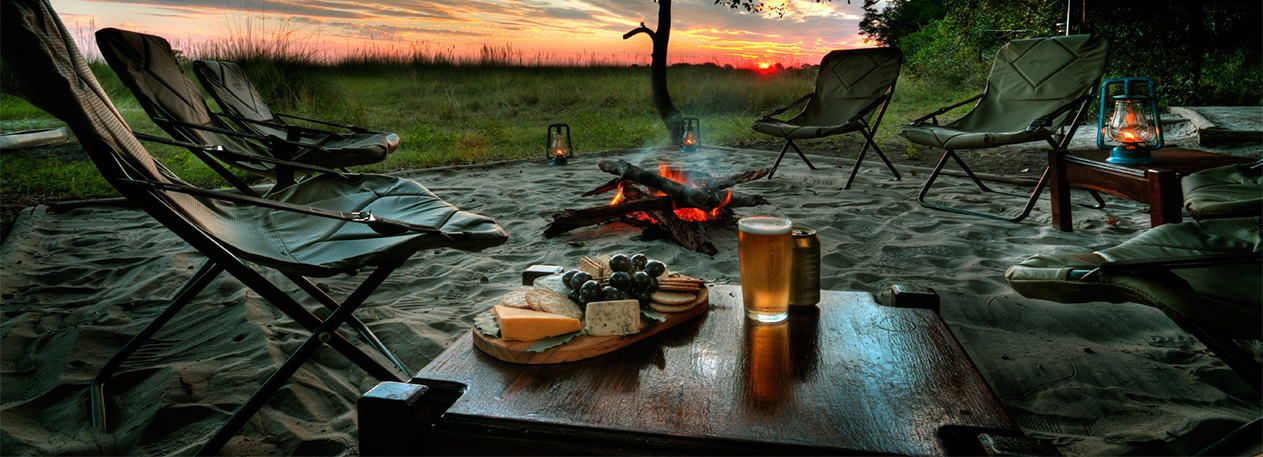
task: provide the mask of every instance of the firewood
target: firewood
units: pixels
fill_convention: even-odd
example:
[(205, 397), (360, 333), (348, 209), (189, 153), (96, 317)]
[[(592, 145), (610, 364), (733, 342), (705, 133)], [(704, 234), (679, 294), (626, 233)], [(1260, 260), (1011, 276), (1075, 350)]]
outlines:
[(656, 210), (648, 213), (653, 217), (663, 226), (673, 239), (686, 248), (707, 255), (713, 255), (718, 252), (717, 248), (710, 242), (709, 238), (698, 229), (696, 224), (681, 219), (671, 210)]
[(759, 170), (751, 171), (720, 178), (709, 178), (696, 180), (696, 184), (701, 188), (712, 191), (732, 187), (736, 185), (746, 183), (763, 178), (772, 173), (775, 169), (769, 168)]
[(665, 178), (650, 170), (646, 170), (622, 160), (603, 160), (598, 164), (601, 170), (620, 176), (622, 179), (632, 181), (649, 186), (671, 196), (677, 205), (697, 208), (709, 211), (721, 205), (722, 201), (721, 197), (701, 189), (690, 186)]
[(551, 238), (574, 229), (597, 224), (618, 218), (631, 213), (651, 211), (657, 209), (672, 209), (671, 200), (665, 197), (660, 198), (646, 199), (625, 202), (615, 205), (606, 205), (581, 209), (568, 209), (559, 211), (552, 216), (553, 220), (546, 228), (544, 234), (546, 238)]

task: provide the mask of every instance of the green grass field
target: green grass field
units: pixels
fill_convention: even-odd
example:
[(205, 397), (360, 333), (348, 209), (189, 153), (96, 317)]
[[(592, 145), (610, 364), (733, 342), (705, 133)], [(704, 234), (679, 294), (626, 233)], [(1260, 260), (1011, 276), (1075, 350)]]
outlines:
[[(667, 145), (666, 132), (651, 104), (648, 67), (503, 65), (492, 62), (444, 63), (366, 59), (362, 62), (331, 64), (266, 61), (241, 63), (277, 111), (398, 133), (403, 140), (399, 149), (384, 162), (355, 170), (361, 172), (386, 172), (427, 167), (542, 157), (547, 126), (554, 123), (570, 124), (576, 153)], [(738, 145), (771, 138), (751, 131), (749, 123), (762, 114), (785, 105), (813, 89), (816, 69), (787, 69), (770, 73), (705, 65), (679, 65), (669, 69), (669, 85), (674, 102), (685, 115), (699, 118), (705, 144)], [(5, 205), (4, 223), (11, 222), (14, 212), (29, 205), (46, 202), (117, 196), (81, 151), (74, 144), (25, 152), (6, 152), (0, 159), (0, 197)], [(896, 142), (895, 130), (901, 122), (973, 94), (961, 91), (947, 91), (906, 80), (900, 82), (893, 102), (878, 135), (881, 142)], [(130, 126), (138, 132), (166, 136), (145, 114), (131, 94), (104, 63), (94, 63), (94, 72)], [(150, 143), (151, 153), (180, 176), (200, 186), (222, 186), (226, 183), (186, 150)], [(0, 128), (9, 131), (62, 125), (57, 120), (12, 95), (0, 95)], [(861, 141), (856, 133), (803, 144), (818, 149)], [(895, 157), (905, 152), (901, 147), (886, 152)], [(258, 182), (260, 178), (240, 173), (249, 182)], [(844, 148), (853, 157), (858, 148)]]

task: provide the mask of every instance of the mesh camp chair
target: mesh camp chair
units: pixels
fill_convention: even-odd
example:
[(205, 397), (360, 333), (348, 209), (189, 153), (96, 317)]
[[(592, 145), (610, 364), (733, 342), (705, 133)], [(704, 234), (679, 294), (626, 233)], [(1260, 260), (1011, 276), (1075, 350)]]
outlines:
[[(1025, 197), (1020, 194), (996, 191), (986, 186), (960, 158), (954, 150), (986, 148), (1046, 140), (1056, 150), (1065, 150), (1087, 110), (1105, 68), (1109, 44), (1105, 38), (1089, 35), (1073, 35), (1012, 41), (997, 52), (984, 92), (957, 104), (942, 108), (901, 128), (898, 133), (912, 143), (946, 149), (918, 196), (918, 202), (925, 207), (1000, 220), (1018, 222), (1028, 216), (1051, 176), (1047, 167), (1019, 216), (1009, 218), (926, 202), (926, 196), (949, 159), (955, 161), (982, 191)], [(974, 108), (958, 120), (938, 126), (938, 116), (976, 100)], [(1104, 201), (1093, 191), (1097, 209), (1103, 207)]]
[(1263, 159), (1251, 164), (1241, 164), (1212, 168), (1190, 174), (1181, 180), (1184, 204), (1190, 215), (1199, 220), (1206, 219), (1263, 216)]
[(1083, 303), (1099, 301), (1140, 303), (1157, 308), (1198, 339), (1257, 390), (1263, 382), (1263, 367), (1232, 339), (1263, 339), (1263, 242), (1261, 238), (1263, 219), (1254, 217), (1217, 219), (1163, 225), (1149, 230), (1118, 246), (1090, 253), (1042, 254), (1031, 257), (1006, 271), (1006, 279), (1015, 291), (1026, 297), (1066, 303)]
[[(232, 120), (243, 129), (260, 135), (277, 137), (321, 147), (327, 150), (352, 151), (366, 154), (368, 160), (379, 161), (398, 147), (401, 138), (396, 134), (373, 131), (358, 126), (339, 124), (280, 113), (272, 111), (240, 67), (233, 62), (206, 60), (199, 60), (192, 63), (193, 72), (206, 90), (224, 112), (220, 114)], [(321, 129), (309, 128), (287, 122), (286, 118), (347, 130), (352, 133), (342, 133)], [(386, 145), (384, 154), (379, 154), (382, 142)]]
[[(818, 138), (858, 131), (865, 139), (865, 144), (858, 157), (845, 187), (849, 188), (870, 146), (894, 174), (897, 180), (902, 178), (873, 139), (892, 96), (901, 68), (903, 56), (899, 48), (874, 48), (870, 49), (838, 50), (828, 53), (822, 60), (817, 78), (815, 91), (802, 97), (796, 101), (753, 122), (751, 128), (758, 132), (787, 139), (773, 167), (773, 174), (791, 146), (812, 170), (816, 169), (793, 140)], [(772, 118), (806, 102), (800, 115), (785, 121)]]
[[(342, 140), (321, 143), (293, 141), (283, 135), (265, 135), (238, 131), (210, 110), (201, 92), (185, 73), (169, 43), (161, 37), (110, 28), (96, 31), (97, 44), (104, 58), (154, 122), (175, 140), (191, 145), (236, 168), (262, 176), (276, 178), (280, 188), (289, 185), (297, 173), (297, 169), (283, 162), (260, 160), (270, 158), (327, 168), (339, 168), (381, 162), (393, 147), (385, 136), (379, 134), (361, 133), (350, 134)], [(207, 164), (239, 188), (245, 186), (222, 167), (212, 161)], [(217, 145), (220, 149), (208, 150), (201, 146)], [(161, 140), (141, 135), (142, 140)], [(201, 157), (205, 157), (198, 150), (190, 149)]]
[[(168, 303), (167, 308), (105, 364), (90, 386), (92, 418), (99, 430), (105, 431), (105, 382), (124, 361), (222, 272), (227, 272), (312, 333), (203, 447), (199, 453), (215, 453), (322, 345), (328, 345), (379, 380), (398, 380), (411, 374), (365, 329), (369, 342), (401, 371), (394, 371), (347, 340), (338, 330), (343, 323), (362, 329), (363, 325), (351, 315), (395, 269), (419, 250), (449, 247), (474, 251), (505, 243), (508, 234), (494, 221), (451, 206), (414, 181), (379, 175), (318, 174), (263, 198), (193, 187), (175, 176), (145, 151), (94, 77), (67, 30), (46, 0), (5, 0), (0, 5), (0, 61), (7, 76), (13, 78), (26, 99), (68, 124), (100, 172), (117, 190), (208, 258), (202, 266)], [(353, 272), (364, 268), (373, 270), (347, 298), (339, 303), (306, 278)], [(275, 269), (333, 313), (322, 320), (254, 268)]]

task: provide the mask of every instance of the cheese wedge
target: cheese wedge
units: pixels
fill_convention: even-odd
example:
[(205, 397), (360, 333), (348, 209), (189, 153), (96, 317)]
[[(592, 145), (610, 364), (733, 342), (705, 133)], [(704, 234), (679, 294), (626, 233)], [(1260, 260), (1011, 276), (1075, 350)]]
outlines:
[(497, 305), (492, 309), (501, 331), (501, 339), (508, 341), (533, 341), (552, 336), (562, 335), (580, 330), (582, 325), (579, 319), (551, 313), (509, 307), (501, 305)]

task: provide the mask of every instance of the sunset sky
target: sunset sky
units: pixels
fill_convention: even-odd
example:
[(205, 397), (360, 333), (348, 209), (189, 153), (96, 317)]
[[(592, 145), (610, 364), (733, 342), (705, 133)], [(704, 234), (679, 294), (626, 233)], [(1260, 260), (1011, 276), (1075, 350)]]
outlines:
[[(650, 41), (643, 34), (624, 41), (621, 35), (643, 23), (656, 30), (658, 4), (651, 0), (394, 0), (374, 1), (326, 0), (56, 0), (55, 7), (87, 53), (95, 53), (95, 44), (89, 42), (93, 28), (115, 27), (163, 36), (179, 49), (219, 37), (247, 35), (269, 37), (278, 32), (292, 32), (293, 39), (314, 46), (330, 58), (360, 49), (406, 53), (414, 49), (441, 51), (460, 56), (477, 56), (482, 46), (509, 47), (527, 61), (649, 63)], [(857, 23), (863, 13), (860, 0), (823, 2), (793, 0), (785, 17), (729, 9), (710, 0), (674, 0), (670, 62), (731, 64), (738, 67), (780, 63), (787, 66), (817, 63), (828, 50), (871, 46), (858, 35)]]

